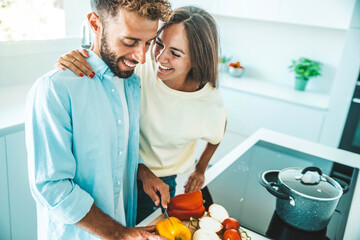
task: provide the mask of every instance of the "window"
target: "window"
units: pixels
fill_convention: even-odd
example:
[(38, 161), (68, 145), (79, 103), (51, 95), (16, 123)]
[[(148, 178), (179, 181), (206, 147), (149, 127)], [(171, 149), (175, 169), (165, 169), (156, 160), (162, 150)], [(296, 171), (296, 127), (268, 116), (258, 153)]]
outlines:
[(65, 38), (65, 23), (64, 4), (64, 0), (0, 0), (0, 42), (12, 41), (35, 40), (40, 40), (61, 38)]

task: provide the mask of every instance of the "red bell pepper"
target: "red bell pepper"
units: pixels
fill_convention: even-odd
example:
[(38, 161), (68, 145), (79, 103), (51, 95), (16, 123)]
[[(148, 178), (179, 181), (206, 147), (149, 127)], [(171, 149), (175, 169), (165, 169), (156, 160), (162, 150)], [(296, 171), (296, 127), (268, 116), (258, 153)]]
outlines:
[(181, 194), (174, 197), (170, 199), (170, 202), (168, 206), (168, 210), (176, 209), (177, 210), (194, 210), (200, 208), (203, 204), (202, 192), (199, 190), (194, 192)]
[(199, 218), (203, 216), (205, 212), (205, 207), (202, 205), (196, 209), (188, 210), (176, 209), (172, 209), (168, 208), (167, 212), (169, 216), (177, 217), (178, 218), (182, 220), (188, 220), (192, 217), (195, 218)]

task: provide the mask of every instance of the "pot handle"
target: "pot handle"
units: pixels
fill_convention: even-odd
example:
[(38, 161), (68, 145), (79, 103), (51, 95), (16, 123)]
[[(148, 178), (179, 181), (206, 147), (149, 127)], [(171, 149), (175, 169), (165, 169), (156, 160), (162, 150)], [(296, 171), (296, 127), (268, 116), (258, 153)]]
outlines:
[(276, 197), (281, 199), (288, 200), (290, 199), (290, 196), (278, 191), (278, 190), (275, 189), (275, 187), (279, 189), (279, 187), (278, 183), (272, 182), (270, 182), (265, 186), (268, 192)]
[[(261, 172), (258, 176), (258, 180), (261, 185), (265, 187), (266, 187), (266, 186), (270, 181), (266, 180), (267, 176), (271, 178), (272, 175), (272, 178), (275, 178), (273, 179), (269, 179), (273, 181), (270, 182), (277, 182), (278, 180), (277, 176), (280, 171), (281, 170), (266, 170), (268, 171)], [(276, 174), (276, 178), (275, 176)]]
[(343, 194), (347, 193), (349, 190), (349, 184), (348, 184), (344, 181), (338, 178), (334, 177), (332, 177), (335, 181), (339, 183), (339, 184), (342, 188), (343, 190)]
[(309, 171), (315, 172), (319, 172), (318, 173), (321, 177), (322, 173), (322, 170), (319, 168), (312, 166), (308, 167), (307, 167), (303, 169), (302, 174), (304, 174)]
[[(322, 179), (322, 170), (319, 168), (312, 166), (311, 167), (307, 167), (303, 169), (300, 176), (295, 177), (295, 179), (300, 180), (302, 184), (307, 185), (315, 185), (319, 184), (319, 183)], [(318, 178), (317, 179), (313, 178), (309, 178), (311, 179), (305, 177), (307, 172), (317, 172), (318, 176)]]

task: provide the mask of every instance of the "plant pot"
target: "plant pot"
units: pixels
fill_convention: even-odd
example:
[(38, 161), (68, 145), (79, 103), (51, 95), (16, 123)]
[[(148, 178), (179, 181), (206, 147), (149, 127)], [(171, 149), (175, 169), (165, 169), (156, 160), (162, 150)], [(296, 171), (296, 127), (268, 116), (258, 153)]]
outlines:
[(296, 77), (295, 84), (295, 90), (302, 91), (304, 91), (306, 87), (306, 85), (308, 81), (308, 80), (305, 79), (301, 77)]

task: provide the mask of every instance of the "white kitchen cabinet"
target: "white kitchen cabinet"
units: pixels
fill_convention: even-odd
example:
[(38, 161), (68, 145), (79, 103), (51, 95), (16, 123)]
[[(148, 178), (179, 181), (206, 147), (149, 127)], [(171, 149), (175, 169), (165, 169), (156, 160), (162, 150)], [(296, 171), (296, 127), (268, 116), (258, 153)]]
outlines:
[(29, 240), (33, 240), (37, 239), (37, 230), (36, 207), (35, 202), (31, 195), (28, 178), (27, 157), (25, 141), (25, 134), (23, 130), (7, 135), (6, 136), (6, 156), (7, 162), (8, 178), (10, 209), (11, 234), (12, 240), (21, 240), (25, 239)]
[(345, 1), (341, 0), (287, 0), (282, 2), (280, 9), (280, 14), (278, 20), (281, 22), (310, 25), (324, 27), (343, 29), (347, 29), (350, 27), (350, 23), (352, 15), (356, 0), (349, 0)]
[(184, 6), (188, 6), (190, 5), (200, 7), (211, 13), (216, 13), (217, 4), (217, 0), (194, 0), (170, 0), (170, 2), (172, 6), (173, 9)]
[(228, 0), (224, 1), (217, 1), (217, 7), (214, 13), (220, 15), (237, 17), (250, 19), (270, 21), (277, 21), (279, 13), (280, 5), (282, 0)]
[(226, 0), (222, 1), (218, 0), (180, 0), (171, 0), (172, 8), (177, 8), (182, 6), (191, 5), (197, 6), (203, 8), (212, 14), (253, 19), (262, 20), (269, 20), (276, 21), (279, 13), (280, 5), (281, 0)]
[(11, 238), (10, 227), (10, 218), (9, 207), (8, 190), (7, 169), (5, 149), (5, 139), (4, 137), (0, 137), (0, 238), (4, 240), (10, 240)]
[(215, 15), (243, 18), (248, 19), (268, 21), (306, 25), (339, 29), (349, 29), (351, 19), (355, 5), (356, 0), (349, 0), (345, 1), (341, 0), (261, 0), (195, 0), (172, 0), (171, 2), (173, 7), (175, 8), (186, 5), (196, 5), (205, 9)]
[(283, 101), (267, 97), (225, 88), (220, 88), (220, 91), (227, 109), (227, 129), (244, 136), (249, 136), (260, 128), (265, 128), (291, 135), (316, 142), (318, 142), (320, 137), (322, 127), (326, 111)]

